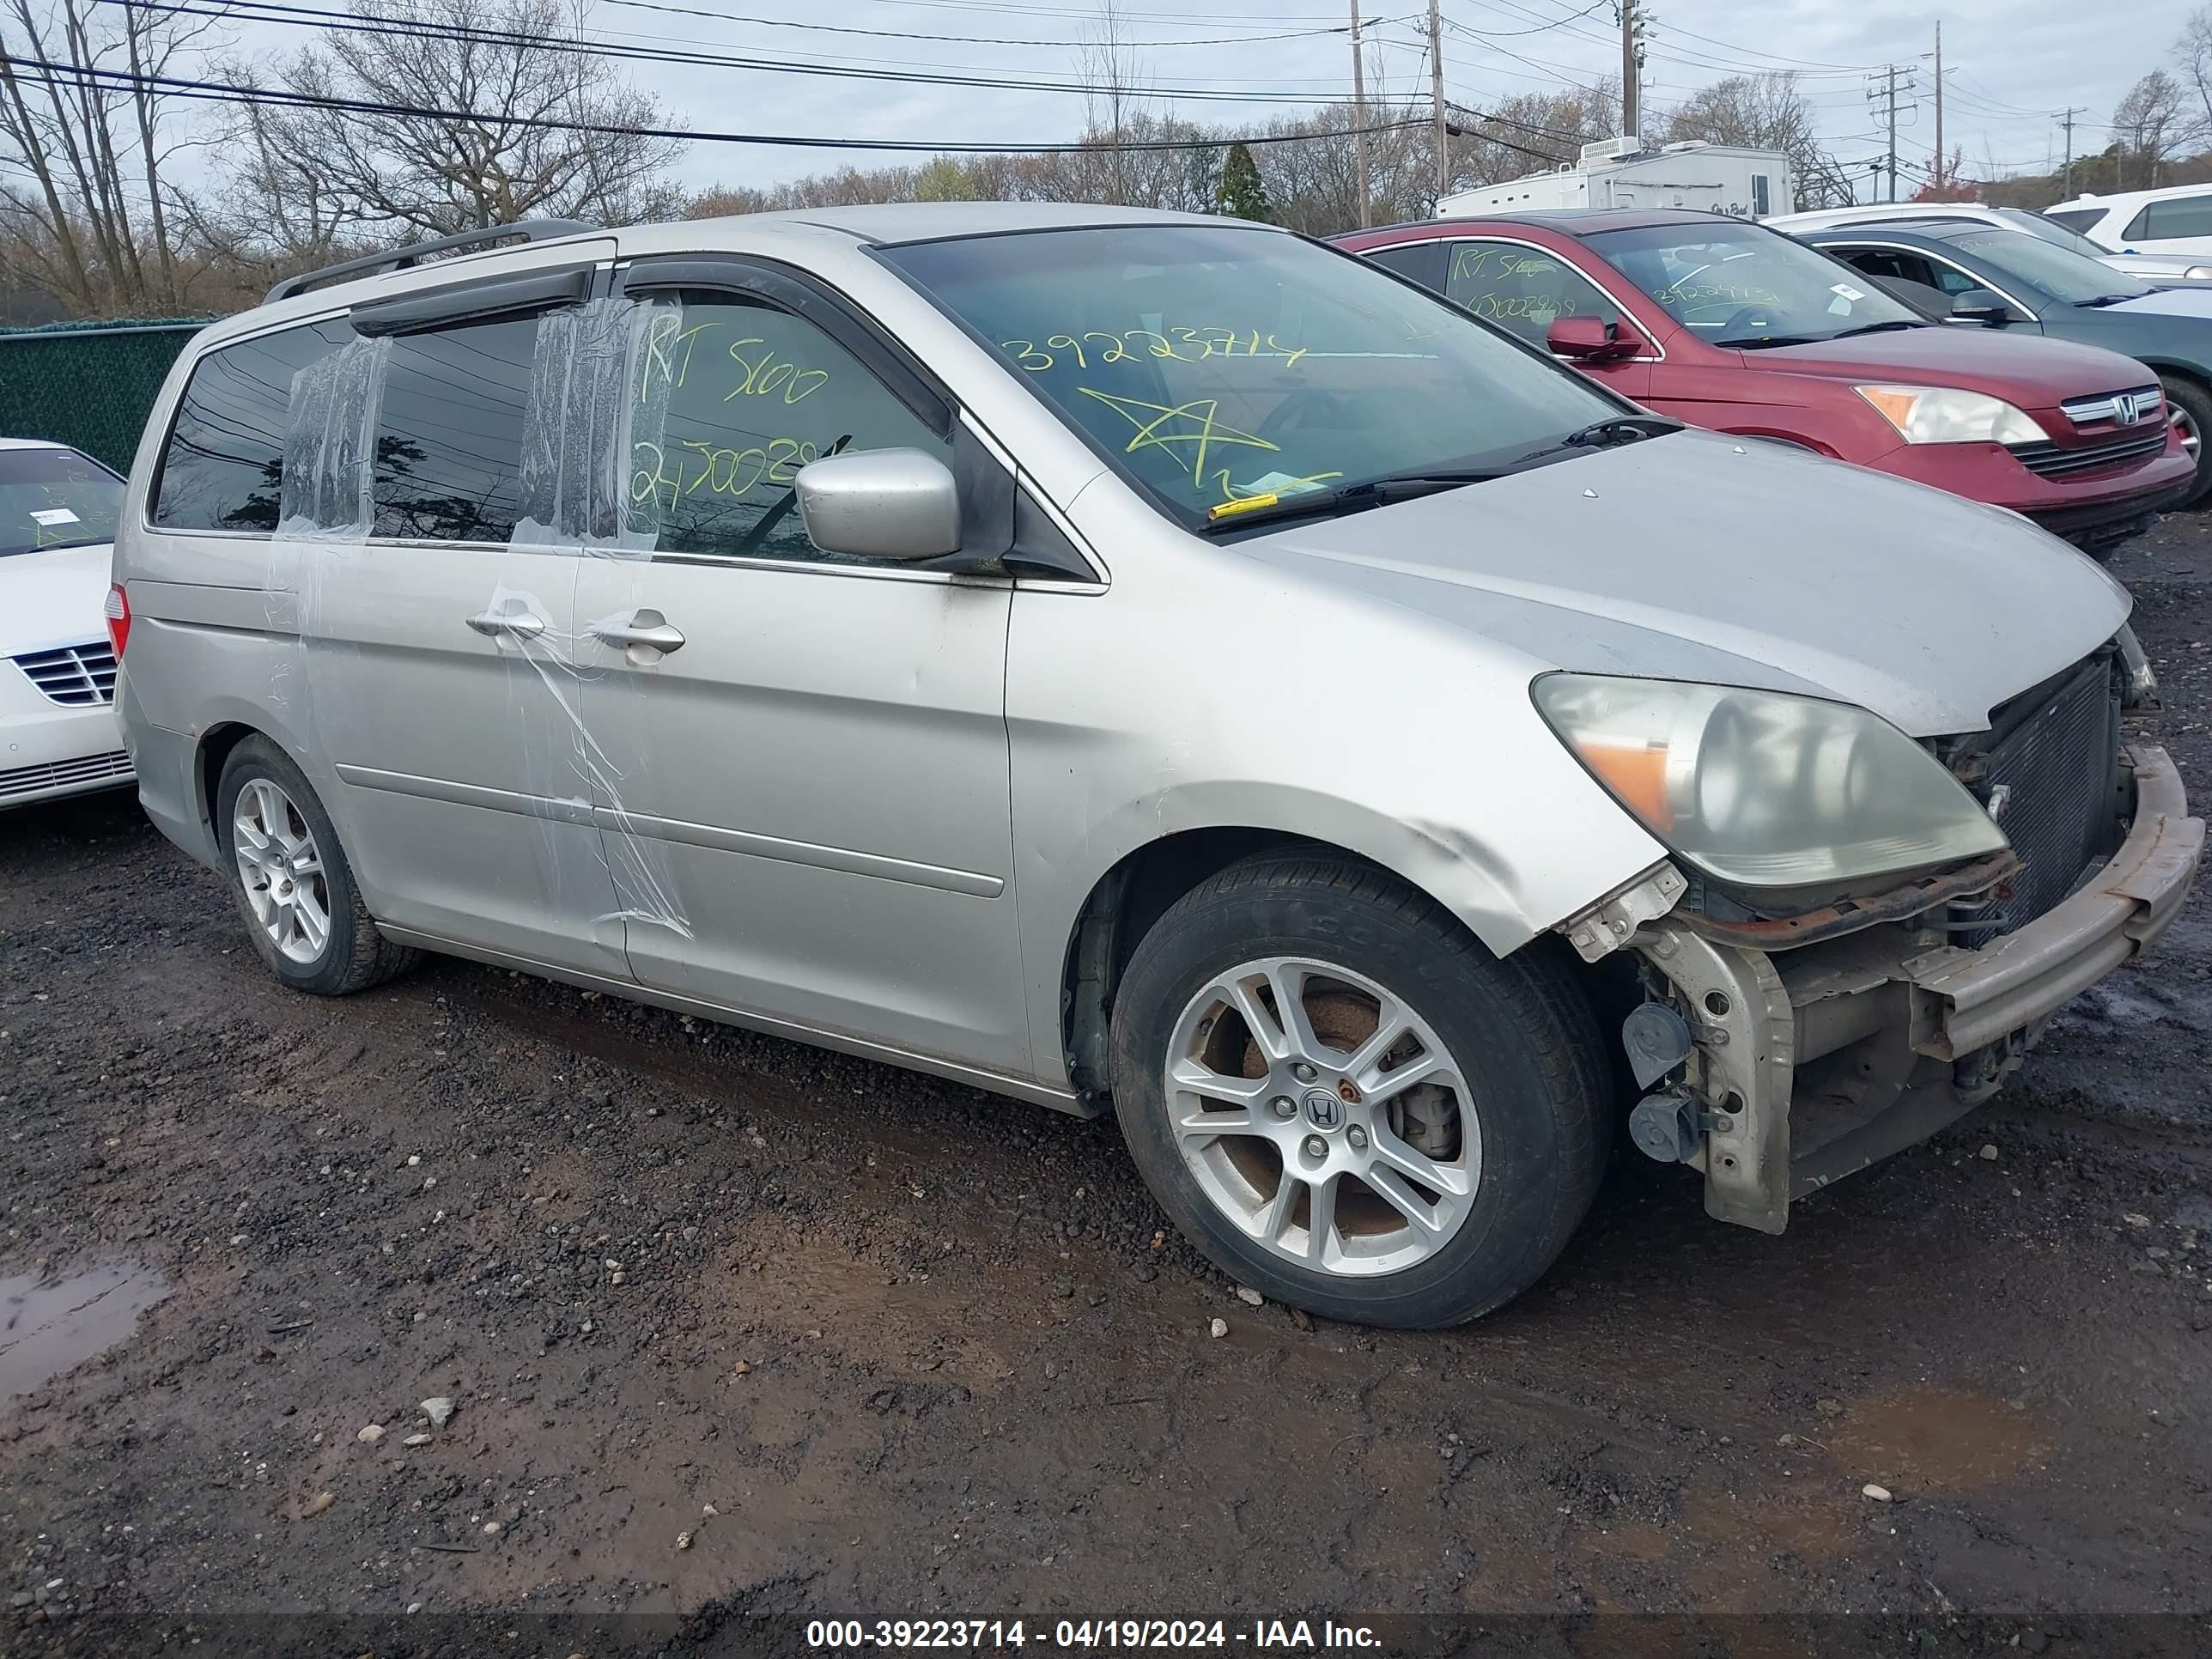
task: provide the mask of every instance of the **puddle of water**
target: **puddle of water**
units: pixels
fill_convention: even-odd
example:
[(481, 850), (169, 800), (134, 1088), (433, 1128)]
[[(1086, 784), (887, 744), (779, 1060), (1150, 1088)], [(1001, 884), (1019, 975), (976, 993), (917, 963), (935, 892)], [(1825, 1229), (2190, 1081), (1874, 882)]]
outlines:
[(2035, 1420), (1994, 1399), (1961, 1391), (1918, 1388), (1865, 1399), (1852, 1405), (1840, 1430), (1826, 1438), (1831, 1454), (1855, 1474), (1880, 1483), (1888, 1477), (1905, 1484), (1939, 1488), (1973, 1487), (1997, 1481), (2029, 1463), (2041, 1450)]
[(64, 1278), (43, 1280), (29, 1275), (0, 1278), (0, 1405), (27, 1393), (123, 1341), (132, 1334), (143, 1312), (168, 1294), (165, 1279), (150, 1269), (128, 1263), (94, 1267)]

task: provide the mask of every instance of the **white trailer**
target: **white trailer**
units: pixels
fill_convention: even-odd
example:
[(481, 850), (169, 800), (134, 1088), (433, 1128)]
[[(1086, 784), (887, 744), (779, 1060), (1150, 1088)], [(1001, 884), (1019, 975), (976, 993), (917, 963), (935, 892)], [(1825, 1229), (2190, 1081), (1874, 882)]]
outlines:
[(1753, 219), (1791, 212), (1795, 204), (1787, 157), (1781, 152), (1690, 141), (1644, 149), (1636, 137), (1626, 137), (1583, 146), (1578, 162), (1508, 182), (1449, 194), (1437, 203), (1437, 217), (1469, 216), (1498, 213), (1611, 208), (1684, 208)]

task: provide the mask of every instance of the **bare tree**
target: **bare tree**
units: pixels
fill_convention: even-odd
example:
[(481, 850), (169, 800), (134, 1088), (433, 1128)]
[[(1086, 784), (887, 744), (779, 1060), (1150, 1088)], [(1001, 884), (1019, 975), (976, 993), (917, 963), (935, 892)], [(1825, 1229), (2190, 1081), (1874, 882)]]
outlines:
[(1136, 158), (1125, 149), (1133, 125), (1146, 117), (1146, 82), (1141, 54), (1127, 39), (1119, 0), (1103, 0), (1097, 21), (1085, 30), (1088, 43), (1077, 56), (1078, 78), (1084, 83), (1087, 133), (1105, 145), (1106, 196), (1095, 198), (1136, 206)]
[[(233, 136), (222, 212), (209, 216), (240, 245), (259, 245), (276, 255), (333, 245), (346, 234), (445, 234), (544, 215), (622, 223), (674, 215), (682, 199), (663, 176), (684, 143), (640, 130), (676, 125), (653, 95), (634, 89), (592, 55), (572, 48), (583, 39), (583, 15), (557, 0), (367, 0), (355, 13), (370, 29), (335, 33), (275, 67), (273, 86), (302, 103), (248, 105)], [(371, 110), (331, 107), (333, 100), (374, 106)]]
[(1849, 204), (1853, 189), (1846, 172), (1817, 143), (1815, 112), (1789, 72), (1726, 78), (1700, 88), (1667, 117), (1664, 134), (1668, 142), (1692, 140), (1782, 151), (1788, 158), (1800, 205), (1808, 207)]
[(0, 0), (0, 261), (15, 281), (45, 292), (71, 312), (175, 313), (183, 304), (184, 283), (168, 222), (169, 190), (162, 171), (176, 149), (167, 132), (170, 100), (151, 81), (171, 73), (181, 56), (198, 52), (217, 20), (133, 7), (96, 5), (94, 0)]
[(2143, 76), (2114, 108), (2111, 124), (2112, 135), (2142, 175), (2146, 187), (2156, 187), (2160, 165), (2185, 147), (2185, 141), (2191, 136), (2188, 94), (2180, 82), (2160, 68)]

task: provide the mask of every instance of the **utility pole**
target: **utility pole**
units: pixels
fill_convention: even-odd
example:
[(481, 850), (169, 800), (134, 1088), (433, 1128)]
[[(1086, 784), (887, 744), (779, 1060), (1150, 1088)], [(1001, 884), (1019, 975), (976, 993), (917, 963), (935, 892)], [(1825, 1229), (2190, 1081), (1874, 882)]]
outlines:
[(1364, 51), (1361, 34), (1358, 0), (1351, 0), (1350, 11), (1354, 91), (1356, 164), (1358, 173), (1358, 224), (1363, 229), (1371, 226), (1371, 212), (1366, 107), (1364, 87)]
[(1430, 53), (1437, 195), (1439, 199), (1449, 192), (1449, 165), (1448, 155), (1448, 133), (1441, 52), (1441, 26), (1439, 0), (1429, 0)]
[(1896, 202), (1897, 166), (1897, 105), (1896, 66), (1891, 64), (1887, 68), (1887, 153), (1888, 201), (1893, 204)]
[(1893, 203), (1897, 198), (1897, 131), (1900, 95), (1909, 94), (1913, 89), (1911, 69), (1901, 70), (1894, 63), (1870, 74), (1865, 97), (1887, 125), (1887, 135), (1886, 161), (1878, 161), (1873, 169), (1877, 178), (1886, 168), (1888, 177), (1888, 199)]
[(2071, 187), (2072, 136), (2075, 123), (2074, 118), (2078, 112), (2087, 112), (2085, 106), (2070, 106), (2063, 112), (2062, 124), (2065, 132), (2065, 143), (2063, 193), (2062, 199), (2071, 200), (2073, 194)]
[(1943, 106), (1944, 91), (1940, 18), (1935, 24), (1935, 158), (1934, 179), (1939, 192), (1944, 184), (1947, 167), (1943, 128)]
[(1640, 21), (1637, 0), (1618, 0), (1621, 37), (1623, 100), (1622, 136), (1640, 137)]

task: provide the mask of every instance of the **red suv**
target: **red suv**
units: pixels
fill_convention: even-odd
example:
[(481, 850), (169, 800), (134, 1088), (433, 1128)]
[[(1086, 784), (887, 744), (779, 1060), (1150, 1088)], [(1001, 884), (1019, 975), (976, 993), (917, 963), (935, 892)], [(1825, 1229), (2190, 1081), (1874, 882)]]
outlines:
[(2154, 512), (2192, 495), (2197, 465), (2171, 427), (2155, 374), (2133, 360), (2101, 349), (1934, 323), (1857, 270), (1790, 238), (1749, 222), (1689, 211), (1607, 210), (1434, 221), (1355, 233), (1338, 243), (1436, 291), (1657, 411), (1702, 427), (1795, 445), (2017, 511), (2086, 550), (2100, 553), (2148, 526)]

